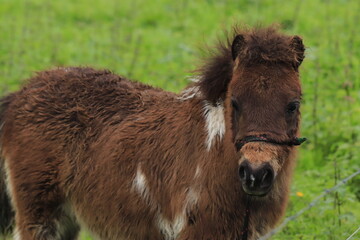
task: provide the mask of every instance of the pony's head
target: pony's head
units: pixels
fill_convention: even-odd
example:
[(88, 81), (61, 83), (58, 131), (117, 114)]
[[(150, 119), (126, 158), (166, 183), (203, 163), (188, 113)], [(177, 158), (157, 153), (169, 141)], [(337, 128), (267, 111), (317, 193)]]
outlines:
[(267, 28), (248, 33), (240, 33), (235, 37), (231, 48), (232, 58), (234, 62), (233, 72), (227, 92), (226, 101), (231, 113), (230, 119), (232, 128), (232, 135), (236, 150), (240, 152), (239, 165), (239, 174), (244, 192), (253, 195), (264, 195), (270, 191), (274, 181), (290, 157), (292, 147), (300, 143), (297, 137), (299, 130), (301, 90), (299, 79), (298, 69), (304, 57), (304, 48), (301, 38), (297, 36), (290, 37), (278, 34), (274, 28)]
[[(231, 133), (233, 146), (236, 150), (240, 177), (243, 189), (247, 194), (260, 196), (265, 195), (270, 191), (276, 181), (283, 181), (281, 175), (288, 174), (286, 170), (291, 166), (290, 162), (294, 153), (294, 145), (298, 145), (303, 141), (298, 138), (300, 115), (301, 89), (298, 69), (304, 58), (305, 49), (301, 38), (297, 36), (288, 36), (281, 34), (275, 28), (258, 29), (242, 32), (237, 31), (232, 41), (226, 46), (221, 48), (223, 54), (213, 59), (212, 66), (204, 70), (203, 80), (200, 84), (201, 92), (215, 104), (219, 101), (224, 102), (226, 113), (225, 121), (227, 125), (227, 130)], [(221, 77), (223, 81), (218, 81)]]

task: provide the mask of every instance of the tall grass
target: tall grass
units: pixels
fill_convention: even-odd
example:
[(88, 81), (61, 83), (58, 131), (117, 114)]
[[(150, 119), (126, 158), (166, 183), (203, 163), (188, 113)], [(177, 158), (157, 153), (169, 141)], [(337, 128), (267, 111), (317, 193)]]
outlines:
[[(35, 0), (0, 0), (0, 92), (4, 94), (18, 89), (22, 82), (36, 71), (56, 66), (73, 65), (86, 65), (102, 68), (108, 68), (120, 74), (173, 91), (178, 91), (187, 84), (187, 78), (200, 63), (199, 59), (203, 54), (199, 49), (212, 43), (235, 23), (250, 25), (280, 23), (286, 33), (302, 35), (307, 48), (306, 58), (301, 68), (303, 88), (302, 123), (302, 133), (311, 140), (301, 148), (291, 193), (291, 199), (287, 215), (291, 215), (303, 207), (324, 189), (333, 186), (340, 179), (360, 168), (360, 33), (359, 29), (360, 15), (360, 0), (297, 0), (291, 1), (269, 0), (212, 0), (202, 1), (180, 0), (176, 1), (156, 0), (151, 1), (139, 0), (113, 0), (101, 1), (97, 0), (57, 1)], [(360, 222), (360, 179), (357, 178), (322, 201), (320, 205), (308, 211), (272, 239), (344, 239), (351, 234)]]

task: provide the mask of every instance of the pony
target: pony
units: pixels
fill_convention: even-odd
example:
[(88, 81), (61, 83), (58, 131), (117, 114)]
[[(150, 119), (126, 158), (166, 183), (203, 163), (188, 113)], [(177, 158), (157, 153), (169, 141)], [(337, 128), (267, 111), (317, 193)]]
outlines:
[(216, 47), (217, 51), (206, 60), (196, 73), (196, 80), (178, 94), (126, 79), (107, 70), (97, 70), (87, 67), (64, 67), (40, 72), (30, 79), (23, 88), (2, 98), (0, 111), (1, 133), (0, 140), (2, 161), (1, 213), (5, 216), (0, 229), (10, 229), (13, 214), (15, 223), (13, 232), (15, 240), (66, 240), (77, 239), (80, 226), (99, 239), (108, 240), (122, 239), (141, 240), (257, 239), (271, 230), (283, 215), (287, 205), (290, 183), (296, 156), (296, 146), (304, 140), (299, 138), (301, 87), (299, 76), (299, 67), (303, 60), (305, 50), (301, 37), (284, 35), (275, 26), (251, 29), (235, 29), (233, 36)]

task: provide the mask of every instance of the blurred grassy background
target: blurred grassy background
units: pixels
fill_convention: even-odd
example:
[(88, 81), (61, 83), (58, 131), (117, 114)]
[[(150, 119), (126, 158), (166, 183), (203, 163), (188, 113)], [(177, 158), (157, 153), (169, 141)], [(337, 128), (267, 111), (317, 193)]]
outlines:
[[(298, 164), (295, 174), (287, 216), (292, 215), (305, 206), (326, 188), (330, 188), (340, 180), (360, 168), (360, 27), (360, 0), (296, 0), (292, 1), (272, 0), (212, 0), (202, 1), (180, 0), (176, 1), (164, 0), (79, 0), (75, 1), (19, 0), (0, 0), (0, 93), (4, 94), (18, 89), (22, 82), (35, 72), (56, 66), (79, 65), (110, 69), (119, 74), (173, 91), (179, 91), (188, 83), (187, 78), (200, 63), (199, 58), (204, 54), (198, 49), (212, 44), (236, 23), (249, 25), (281, 23), (285, 32), (302, 36), (307, 47), (306, 58), (301, 68), (304, 96), (302, 133), (311, 140), (301, 148)], [(328, 195), (319, 204), (291, 223), (272, 239), (346, 239), (360, 224), (360, 177), (356, 178), (333, 194)], [(82, 239), (92, 239), (83, 233)]]

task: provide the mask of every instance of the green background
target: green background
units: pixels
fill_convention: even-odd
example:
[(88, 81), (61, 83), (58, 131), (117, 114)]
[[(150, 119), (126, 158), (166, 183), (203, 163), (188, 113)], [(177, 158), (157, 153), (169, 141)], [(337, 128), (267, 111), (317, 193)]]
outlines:
[[(302, 108), (302, 135), (308, 137), (309, 141), (301, 147), (291, 192), (291, 199), (286, 216), (291, 216), (304, 207), (325, 189), (333, 186), (342, 179), (360, 168), (360, 21), (360, 0), (297, 0), (291, 1), (269, 0), (234, 1), (230, 0), (202, 1), (179, 0), (175, 1), (157, 0), (148, 1), (142, 0), (67, 0), (59, 1), (37, 0), (0, 0), (0, 93), (4, 94), (18, 89), (23, 81), (38, 71), (58, 66), (78, 65), (109, 69), (119, 74), (172, 91), (179, 92), (187, 83), (192, 70), (198, 67), (206, 53), (203, 49), (213, 45), (219, 38), (224, 39), (224, 30), (230, 30), (234, 24), (253, 26), (260, 24), (266, 26), (273, 23), (280, 23), (285, 33), (301, 35), (307, 48), (306, 57), (301, 69), (304, 98)], [(334, 192), (321, 199), (317, 205), (290, 223), (271, 239), (345, 239), (360, 225), (360, 180), (359, 176)], [(91, 239), (84, 231), (81, 239)], [(301, 192), (303, 196), (297, 196), (296, 192)], [(360, 234), (353, 238), (360, 239)]]

